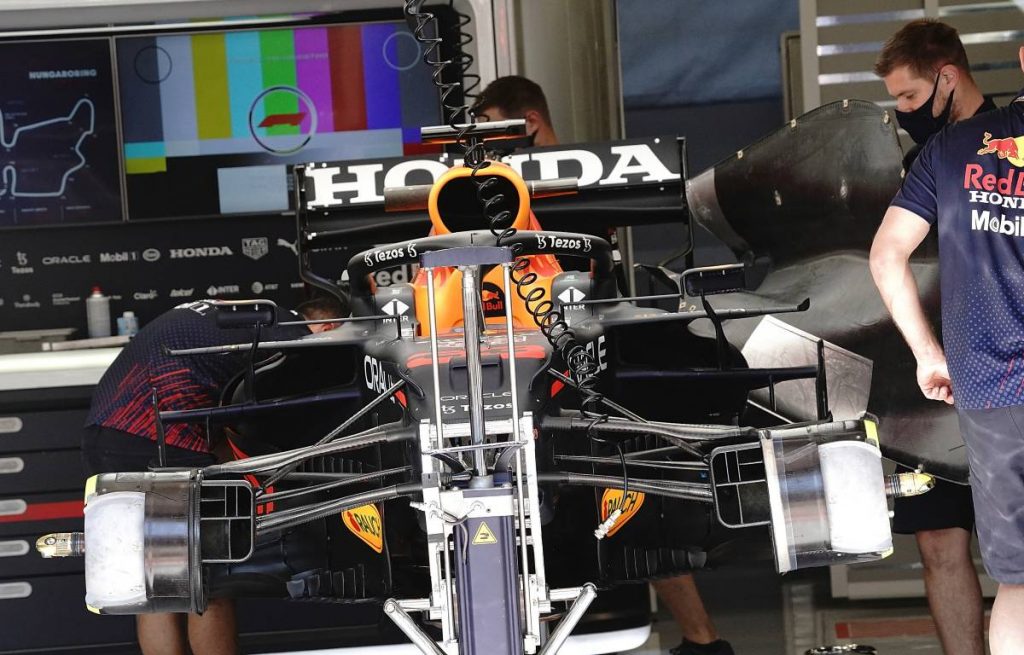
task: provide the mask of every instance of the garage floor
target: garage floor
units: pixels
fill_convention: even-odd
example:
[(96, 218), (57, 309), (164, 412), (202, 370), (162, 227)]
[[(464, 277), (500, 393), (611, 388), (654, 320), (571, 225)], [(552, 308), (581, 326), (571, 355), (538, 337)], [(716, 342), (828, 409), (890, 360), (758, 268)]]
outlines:
[[(942, 655), (925, 600), (844, 601), (830, 599), (828, 570), (823, 569), (778, 576), (767, 566), (698, 573), (697, 580), (706, 604), (721, 635), (732, 643), (737, 655), (803, 655), (807, 649), (820, 645), (860, 643), (874, 646), (880, 655)], [(664, 654), (681, 641), (679, 629), (663, 609), (659, 611), (651, 638), (635, 655)]]

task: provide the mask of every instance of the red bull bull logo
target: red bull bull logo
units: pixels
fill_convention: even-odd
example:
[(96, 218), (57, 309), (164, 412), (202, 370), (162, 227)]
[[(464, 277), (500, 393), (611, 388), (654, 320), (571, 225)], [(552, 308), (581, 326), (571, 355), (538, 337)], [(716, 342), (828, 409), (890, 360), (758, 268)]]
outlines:
[(489, 282), (484, 282), (481, 286), (481, 297), (484, 314), (487, 318), (505, 316), (505, 311), (504, 294), (498, 286)]
[(1021, 156), (1024, 152), (1024, 137), (1016, 137), (994, 138), (991, 133), (985, 132), (983, 136), (982, 143), (983, 147), (977, 151), (977, 155), (983, 155), (994, 154), (1000, 159), (1008, 160), (1016, 166), (1024, 166), (1024, 160)]

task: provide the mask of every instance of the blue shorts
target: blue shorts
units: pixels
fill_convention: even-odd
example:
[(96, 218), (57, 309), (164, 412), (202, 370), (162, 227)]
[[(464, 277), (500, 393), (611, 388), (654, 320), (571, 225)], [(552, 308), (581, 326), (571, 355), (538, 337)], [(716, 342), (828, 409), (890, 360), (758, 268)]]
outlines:
[(992, 578), (1003, 584), (1024, 584), (1024, 405), (1001, 408), (959, 411), (960, 428), (967, 447), (976, 524), (982, 557), (987, 571)]

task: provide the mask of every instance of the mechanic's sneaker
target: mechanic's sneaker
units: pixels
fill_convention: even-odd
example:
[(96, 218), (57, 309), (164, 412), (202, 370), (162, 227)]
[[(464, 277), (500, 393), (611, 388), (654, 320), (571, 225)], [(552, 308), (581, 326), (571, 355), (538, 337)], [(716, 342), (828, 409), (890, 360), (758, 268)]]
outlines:
[(721, 639), (705, 644), (699, 644), (688, 640), (684, 638), (683, 642), (677, 646), (669, 650), (670, 655), (735, 655), (734, 651), (729, 642)]

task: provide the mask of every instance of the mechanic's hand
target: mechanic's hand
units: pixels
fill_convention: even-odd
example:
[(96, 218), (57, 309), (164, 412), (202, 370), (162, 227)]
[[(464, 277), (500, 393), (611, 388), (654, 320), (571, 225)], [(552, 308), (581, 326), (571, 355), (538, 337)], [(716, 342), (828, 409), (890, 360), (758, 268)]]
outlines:
[(926, 398), (944, 402), (950, 405), (954, 404), (953, 391), (945, 357), (927, 362), (919, 362), (916, 374), (919, 387)]

